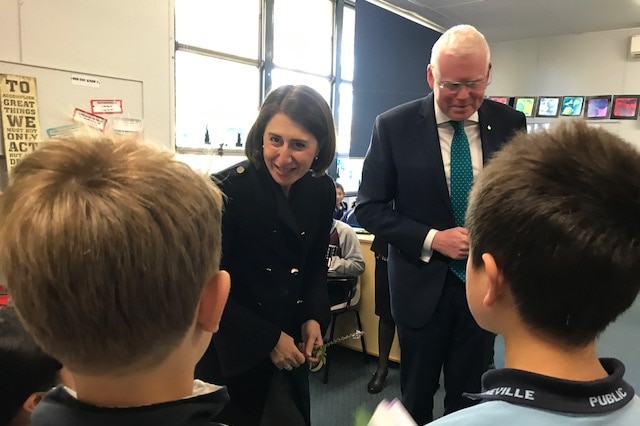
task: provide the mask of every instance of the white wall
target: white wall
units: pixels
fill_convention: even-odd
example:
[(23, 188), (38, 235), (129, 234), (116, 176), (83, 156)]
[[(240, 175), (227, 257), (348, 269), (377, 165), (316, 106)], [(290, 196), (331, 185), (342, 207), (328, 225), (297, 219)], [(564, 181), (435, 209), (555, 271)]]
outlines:
[[(628, 60), (629, 39), (633, 34), (640, 34), (640, 28), (620, 30), (597, 32), (495, 43), (491, 45), (493, 69), (493, 80), (487, 91), (488, 95), (501, 96), (529, 96), (598, 95), (619, 94), (636, 95), (640, 94), (640, 60)], [(601, 124), (640, 148), (640, 120), (604, 120)], [(555, 119), (533, 119), (532, 122), (541, 121), (550, 121)]]
[(83, 73), (138, 80), (143, 82), (143, 100), (145, 136), (156, 143), (174, 149), (174, 128), (173, 39), (173, 0), (109, 0), (0, 0), (0, 60), (75, 71)]

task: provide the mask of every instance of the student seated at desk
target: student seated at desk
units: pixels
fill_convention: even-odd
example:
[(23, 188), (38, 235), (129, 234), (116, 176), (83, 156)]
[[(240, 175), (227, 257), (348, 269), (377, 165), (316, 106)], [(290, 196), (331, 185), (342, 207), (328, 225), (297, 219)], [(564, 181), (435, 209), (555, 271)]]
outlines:
[(352, 227), (358, 228), (362, 227), (358, 224), (357, 219), (355, 213), (355, 202), (353, 202), (351, 208), (345, 211), (340, 220), (345, 223)]
[(340, 220), (347, 210), (348, 207), (346, 202), (343, 200), (345, 196), (344, 187), (340, 183), (334, 182), (336, 191), (336, 205), (334, 211), (333, 218)]
[[(328, 269), (328, 278), (345, 276), (356, 277), (360, 275), (364, 272), (365, 262), (357, 235), (353, 228), (343, 222), (334, 219), (330, 233), (330, 240), (327, 253)], [(329, 284), (328, 289), (329, 299), (331, 306), (344, 302), (344, 290), (340, 288), (335, 288)]]
[(327, 254), (328, 264), (328, 276), (360, 276), (364, 271), (365, 263), (360, 244), (356, 232), (347, 224), (341, 221), (334, 219), (330, 233), (330, 240)]

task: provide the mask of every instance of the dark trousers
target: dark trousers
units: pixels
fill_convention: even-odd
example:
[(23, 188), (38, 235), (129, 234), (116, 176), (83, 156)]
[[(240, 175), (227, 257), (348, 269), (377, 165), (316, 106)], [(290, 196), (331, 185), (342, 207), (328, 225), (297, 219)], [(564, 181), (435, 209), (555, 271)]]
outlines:
[(444, 387), (446, 394), (444, 401), (444, 415), (477, 403), (462, 396), (462, 392), (479, 392), (481, 387), (480, 379), (490, 362), (488, 347), (495, 337), (490, 333), (481, 329), (474, 320), (467, 305), (464, 284), (452, 273), (448, 272), (441, 296), (433, 315), (423, 327), (416, 329), (397, 323), (401, 353), (401, 384), (402, 402), (420, 426), (433, 420), (433, 398), (438, 386), (441, 371), (444, 371)]
[(268, 358), (263, 363), (241, 374), (231, 377), (223, 378), (202, 367), (196, 371), (196, 376), (212, 383), (227, 385), (230, 400), (214, 420), (232, 426), (273, 426), (282, 424), (293, 425), (310, 425), (310, 400), (308, 376), (308, 364), (305, 363), (291, 371), (278, 371)]

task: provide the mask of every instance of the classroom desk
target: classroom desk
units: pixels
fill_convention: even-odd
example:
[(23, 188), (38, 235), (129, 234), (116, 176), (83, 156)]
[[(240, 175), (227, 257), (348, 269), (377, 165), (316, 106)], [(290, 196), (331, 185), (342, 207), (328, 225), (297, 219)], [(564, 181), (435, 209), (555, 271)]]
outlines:
[[(360, 300), (357, 306), (361, 317), (366, 343), (367, 352), (377, 357), (379, 355), (378, 346), (378, 318), (375, 314), (375, 259), (374, 254), (371, 250), (371, 243), (373, 240), (373, 235), (365, 234), (358, 234), (359, 239), (365, 261), (365, 272), (360, 276), (361, 294)], [(339, 316), (336, 323), (335, 337), (343, 336), (353, 332), (358, 328), (353, 314), (345, 314)], [(396, 362), (400, 362), (400, 352), (397, 333), (391, 349), (389, 359)], [(345, 346), (355, 350), (361, 351), (360, 340), (348, 340), (341, 343)]]

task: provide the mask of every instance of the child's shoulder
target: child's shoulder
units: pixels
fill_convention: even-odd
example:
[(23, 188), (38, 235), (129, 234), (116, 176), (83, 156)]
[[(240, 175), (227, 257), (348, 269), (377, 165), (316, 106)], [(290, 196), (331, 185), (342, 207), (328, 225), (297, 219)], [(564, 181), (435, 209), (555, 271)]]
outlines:
[(487, 401), (476, 405), (450, 414), (434, 421), (429, 425), (440, 426), (450, 426), (448, 425), (462, 426), (471, 425), (476, 426), (510, 424), (514, 418), (518, 418), (518, 426), (540, 425), (539, 420), (533, 423), (528, 422), (522, 419), (524, 413), (534, 410), (516, 405), (503, 401)]
[(35, 409), (32, 416), (32, 425), (65, 426), (85, 425), (104, 426), (110, 425), (127, 426), (142, 425), (164, 426), (176, 426), (203, 425), (206, 421), (207, 426), (218, 425), (214, 420), (229, 400), (229, 396), (226, 388), (196, 380), (194, 384), (194, 395), (178, 400), (133, 407), (100, 407), (83, 402), (78, 399), (74, 391), (63, 386), (59, 386), (48, 392)]
[(599, 419), (600, 424), (623, 425), (640, 425), (640, 399), (636, 396), (633, 388), (623, 379), (624, 369), (622, 362), (612, 358), (601, 358), (600, 362), (609, 375), (601, 379), (584, 382), (556, 378), (521, 370), (507, 368), (491, 370), (484, 374), (482, 380), (483, 392), (476, 394), (467, 394), (471, 399), (484, 401), (477, 405), (444, 417), (435, 422), (436, 426), (457, 425), (475, 425), (510, 424), (509, 419), (518, 419), (518, 426), (549, 424), (569, 424), (578, 419), (582, 419), (584, 425), (592, 424), (587, 419)]
[(640, 424), (640, 398), (636, 395), (625, 405), (621, 408), (610, 412), (587, 414), (579, 414), (549, 411), (544, 409), (518, 405), (503, 401), (487, 401), (474, 406), (453, 413), (436, 420), (429, 425), (438, 426), (489, 426), (515, 424), (520, 426), (559, 425), (568, 425), (579, 424), (585, 426), (605, 425), (626, 426), (636, 426)]

